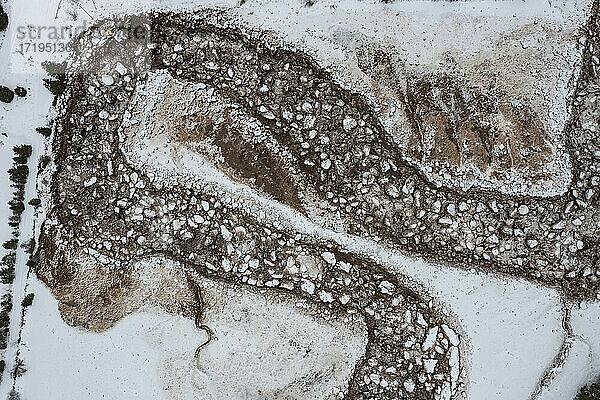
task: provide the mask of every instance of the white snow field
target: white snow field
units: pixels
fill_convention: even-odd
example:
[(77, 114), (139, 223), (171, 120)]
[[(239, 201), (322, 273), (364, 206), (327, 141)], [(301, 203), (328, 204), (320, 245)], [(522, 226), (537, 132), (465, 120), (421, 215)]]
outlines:
[[(335, 240), (346, 248), (372, 258), (396, 271), (410, 282), (438, 300), (445, 310), (455, 317), (466, 338), (468, 380), (467, 399), (479, 399), (489, 397), (506, 399), (527, 398), (537, 390), (538, 383), (560, 350), (566, 335), (562, 328), (563, 315), (561, 298), (555, 290), (541, 287), (522, 280), (466, 271), (406, 257), (369, 241), (348, 236), (320, 228), (288, 207), (260, 196), (247, 186), (231, 181), (226, 175), (207, 163), (202, 156), (186, 148), (173, 145), (166, 134), (161, 135), (152, 125), (152, 118), (143, 118), (135, 123), (125, 120), (123, 134), (126, 155), (133, 164), (155, 177), (166, 186), (189, 182), (196, 184), (217, 184), (228, 191), (232, 197), (252, 199), (256, 207), (265, 211), (266, 218), (322, 238)], [(165, 74), (152, 74), (146, 86), (138, 94), (141, 105), (160, 100), (160, 92), (164, 85)], [(139, 118), (139, 114), (132, 114), (132, 119)]]
[[(276, 302), (246, 290), (235, 290), (209, 280), (203, 280), (203, 291), (211, 306), (203, 319), (213, 330), (217, 338), (200, 351), (198, 361), (194, 359), (195, 348), (206, 340), (206, 334), (196, 329), (193, 320), (170, 314), (157, 307), (147, 307), (124, 318), (114, 327), (103, 333), (91, 333), (64, 324), (58, 312), (57, 302), (41, 282), (33, 279), (30, 289), (36, 293), (34, 303), (27, 311), (27, 322), (23, 338), (22, 355), (29, 371), (18, 380), (18, 387), (24, 398), (65, 399), (260, 399), (260, 393), (280, 392), (292, 398), (320, 399), (345, 386), (357, 360), (363, 353), (367, 338), (362, 324), (341, 321), (321, 322), (297, 310), (304, 305), (281, 300)], [(310, 391), (299, 393), (297, 383), (309, 380), (307, 373), (315, 370), (329, 377), (326, 385), (316, 386)], [(169, 261), (151, 260), (147, 268), (155, 268), (154, 264)]]
[[(9, 185), (7, 170), (12, 167), (13, 146), (28, 144), (32, 145), (32, 153), (28, 163), (30, 172), (25, 191), (25, 208), (19, 229), (19, 243), (15, 271), (15, 279), (11, 286), (3, 285), (1, 295), (11, 290), (13, 298), (13, 308), (10, 314), (10, 323), (7, 349), (3, 352), (2, 358), (7, 362), (0, 386), (0, 397), (6, 397), (12, 386), (12, 381), (9, 377), (9, 371), (13, 368), (17, 352), (17, 345), (21, 324), (21, 302), (25, 295), (28, 273), (26, 263), (28, 256), (20, 246), (34, 236), (34, 228), (35, 210), (26, 203), (36, 196), (37, 181), (36, 176), (39, 157), (45, 152), (45, 138), (34, 130), (38, 127), (47, 126), (53, 115), (51, 108), (52, 96), (43, 86), (41, 74), (30, 74), (20, 70), (12, 70), (11, 65), (12, 57), (9, 37), (14, 27), (12, 18), (16, 15), (12, 8), (13, 2), (4, 3), (4, 8), (9, 16), (9, 26), (0, 48), (0, 84), (13, 89), (17, 86), (24, 87), (28, 92), (24, 99), (16, 96), (10, 104), (0, 103), (0, 133), (6, 133), (6, 136), (0, 136), (0, 222), (0, 239), (3, 243), (12, 236), (12, 230), (8, 225), (9, 208), (8, 204), (13, 194), (13, 189)], [(6, 253), (3, 247), (0, 251), (0, 257)]]
[[(26, 277), (25, 256), (20, 252), (13, 290), (14, 301), (6, 368), (0, 388), (0, 399), (6, 398), (13, 382), (8, 373), (14, 364), (20, 327), (21, 301), (26, 291), (35, 293), (34, 303), (27, 311), (19, 350), (28, 372), (16, 380), (16, 388), (25, 400), (102, 399), (260, 399), (254, 391), (261, 385), (272, 388), (283, 383), (271, 380), (274, 367), (286, 372), (287, 384), (302, 376), (302, 369), (291, 370), (300, 353), (288, 343), (290, 335), (315, 351), (309, 362), (321, 363), (326, 372), (334, 360), (345, 359), (330, 385), (302, 398), (319, 398), (320, 390), (333, 392), (344, 380), (353, 359), (364, 347), (364, 332), (355, 326), (325, 324), (295, 311), (295, 304), (275, 303), (265, 296), (242, 291), (207, 314), (220, 339), (203, 349), (200, 365), (193, 365), (193, 352), (205, 337), (190, 320), (151, 307), (133, 313), (105, 333), (93, 333), (67, 326), (60, 317), (55, 298), (33, 274)], [(400, 274), (415, 291), (431, 295), (461, 329), (466, 385), (461, 397), (472, 400), (491, 399), (505, 400), (552, 399), (570, 400), (580, 385), (600, 375), (600, 302), (565, 305), (558, 292), (523, 280), (463, 270), (407, 257), (372, 242), (322, 229), (286, 207), (262, 197), (245, 186), (234, 183), (193, 153), (144, 140), (144, 128), (135, 133), (130, 159), (153, 173), (219, 184), (237, 197), (243, 195), (263, 208), (267, 216), (316, 236), (335, 240), (348, 249), (367, 255)], [(590, 1), (523, 1), (415, 2), (409, 1), (386, 5), (372, 1), (319, 2), (308, 9), (299, 1), (249, 1), (231, 12), (237, 19), (257, 28), (269, 29), (284, 42), (306, 50), (332, 69), (339, 80), (378, 101), (367, 89), (367, 77), (359, 71), (347, 48), (366, 37), (384, 47), (405, 37), (403, 54), (419, 65), (430, 65), (443, 50), (440, 44), (450, 36), (457, 39), (454, 45), (466, 54), (495, 35), (534, 21), (551, 28), (574, 30), (584, 22)], [(9, 32), (0, 49), (0, 84), (29, 88), (28, 97), (0, 107), (0, 131), (8, 133), (8, 138), (0, 137), (0, 185), (8, 189), (6, 170), (10, 167), (13, 144), (30, 143), (34, 149), (29, 165), (34, 175), (38, 156), (44, 152), (44, 139), (34, 129), (45, 124), (51, 115), (51, 96), (41, 83), (42, 74), (35, 57), (29, 63), (13, 53), (17, 26), (64, 24), (75, 25), (116, 13), (133, 13), (155, 9), (193, 10), (203, 6), (234, 7), (238, 1), (146, 0), (128, 2), (108, 0), (82, 1), (82, 8), (65, 6), (54, 19), (60, 0), (9, 1), (4, 5), (10, 16)], [(562, 71), (577, 69), (576, 38), (569, 36), (564, 48), (543, 63), (557, 62), (562, 67), (547, 70), (553, 85), (541, 87), (556, 103), (538, 105), (556, 112), (550, 118), (558, 133), (568, 111), (564, 105), (570, 91)], [(0, 191), (0, 240), (8, 239), (7, 222), (10, 189)], [(556, 167), (556, 183), (547, 192), (560, 193), (568, 179), (568, 160), (562, 160)], [(33, 231), (34, 216), (30, 207), (23, 215), (20, 239), (27, 240)], [(248, 305), (248, 319), (241, 321), (235, 315), (241, 304)], [(520, 190), (543, 191), (523, 185), (515, 175), (513, 183)], [(567, 308), (570, 312), (571, 334), (563, 328)], [(30, 177), (26, 201), (31, 199), (36, 180)], [(408, 24), (425, 23), (428, 29), (407, 29)], [(514, 87), (515, 95), (525, 95), (530, 88)], [(79, 19), (73, 22), (66, 9), (77, 11)], [(525, 43), (515, 50), (521, 54), (532, 45)], [(306, 326), (319, 331), (318, 335), (307, 334)], [(217, 285), (210, 290), (233, 293)], [(564, 361), (553, 363), (562, 350)], [(497, 189), (497, 181), (483, 183)], [(269, 317), (260, 318), (262, 311), (267, 309)]]

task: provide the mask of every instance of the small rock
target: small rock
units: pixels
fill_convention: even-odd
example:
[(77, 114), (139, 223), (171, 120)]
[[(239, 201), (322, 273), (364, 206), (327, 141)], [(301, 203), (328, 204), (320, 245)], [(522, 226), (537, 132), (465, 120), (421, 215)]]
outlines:
[(413, 380), (411, 379), (407, 379), (409, 380), (404, 381), (403, 385), (405, 389), (407, 392), (411, 393), (413, 392), (415, 388), (415, 384)]
[(85, 182), (84, 181), (84, 186), (87, 187), (91, 186), (96, 183), (97, 179), (95, 176), (93, 177), (92, 177)]
[(221, 263), (221, 265), (223, 269), (225, 272), (229, 272), (232, 270), (232, 266), (229, 260), (225, 258), (224, 258)]
[(452, 204), (448, 204), (447, 208), (447, 212), (452, 216), (455, 216), (456, 214), (456, 207), (455, 205), (451, 203)]
[(210, 207), (209, 203), (206, 201), (201, 201), (201, 205), (204, 211), (207, 212), (209, 211)]
[(529, 213), (529, 209), (527, 205), (520, 205), (518, 209), (519, 214), (521, 215), (525, 215)]
[(124, 75), (127, 73), (127, 69), (126, 68), (122, 63), (118, 62), (117, 63), (115, 69), (119, 74), (123, 76)]
[(427, 351), (433, 347), (437, 339), (438, 327), (436, 326), (429, 329), (425, 339), (423, 343), (422, 342), (422, 347), (423, 351)]
[(453, 221), (451, 218), (447, 217), (443, 217), (438, 220), (439, 223), (445, 225), (452, 225)]
[(424, 359), (423, 361), (424, 367), (427, 373), (431, 374), (434, 373), (435, 369), (435, 367), (438, 361), (434, 359)]
[(260, 106), (259, 109), (260, 113), (262, 114), (264, 118), (271, 120), (274, 120), (276, 117), (273, 113), (264, 106)]
[(114, 83), (114, 79), (112, 76), (108, 75), (103, 75), (101, 79), (103, 84), (109, 86), (113, 84)]
[(321, 256), (327, 263), (331, 265), (335, 265), (336, 261), (336, 258), (334, 254), (330, 252), (323, 252), (321, 255)]
[(357, 124), (356, 120), (350, 117), (346, 117), (343, 121), (343, 126), (344, 130), (349, 131), (357, 127), (358, 124)]
[(233, 236), (231, 232), (223, 225), (221, 225), (220, 228), (221, 234), (225, 241), (231, 241), (231, 240)]
[(386, 280), (380, 283), (379, 288), (383, 294), (388, 294), (388, 295), (393, 293), (395, 289), (395, 285), (390, 282)]
[(325, 291), (321, 291), (319, 294), (320, 299), (324, 302), (329, 303), (333, 302), (334, 299), (331, 293)]
[(315, 290), (315, 286), (314, 283), (309, 280), (304, 279), (301, 285), (301, 289), (306, 292), (310, 294), (314, 294)]
[(451, 344), (457, 347), (460, 342), (460, 340), (457, 334), (449, 327), (445, 324), (442, 324), (441, 326), (444, 333), (448, 338)]

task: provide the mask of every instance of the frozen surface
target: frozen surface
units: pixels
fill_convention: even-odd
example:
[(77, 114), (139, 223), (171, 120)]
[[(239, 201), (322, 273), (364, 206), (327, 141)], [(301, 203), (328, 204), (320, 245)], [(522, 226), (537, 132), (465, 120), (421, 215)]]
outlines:
[(201, 350), (196, 364), (194, 353), (198, 345), (206, 340), (206, 334), (196, 329), (193, 320), (167, 313), (157, 307), (147, 307), (126, 317), (113, 328), (100, 334), (85, 331), (65, 325), (59, 314), (56, 301), (44, 285), (33, 279), (29, 288), (36, 294), (34, 304), (28, 309), (23, 337), (22, 356), (29, 371), (17, 382), (25, 398), (64, 399), (147, 399), (152, 398), (175, 399), (255, 399), (273, 392), (299, 399), (323, 398), (345, 384), (354, 364), (364, 351), (366, 336), (360, 323), (347, 324), (341, 321), (322, 322), (298, 311), (296, 304), (284, 301), (275, 302), (263, 295), (243, 290), (235, 290), (205, 279), (203, 289), (211, 307), (205, 317), (205, 322), (214, 332), (217, 338)]
[[(356, 358), (365, 338), (348, 327), (338, 326), (336, 330), (295, 312), (292, 304), (271, 304), (265, 297), (245, 292), (209, 312), (208, 318), (220, 339), (203, 349), (199, 370), (191, 363), (196, 346), (204, 340), (204, 333), (196, 330), (192, 321), (151, 307), (127, 317), (114, 328), (100, 335), (67, 326), (59, 316), (56, 301), (39, 281), (30, 276), (28, 289), (36, 294), (34, 305), (27, 310), (21, 354), (29, 371), (16, 382), (25, 399), (89, 399), (214, 398), (225, 399), (255, 395), (250, 388), (272, 389), (281, 383), (269, 378), (278, 372), (288, 383), (303, 377), (303, 371), (290, 368), (299, 358), (298, 349), (287, 345), (289, 337), (296, 335), (314, 350), (310, 362), (327, 370), (344, 351)], [(347, 248), (367, 254), (411, 280), (415, 287), (430, 294), (457, 320), (465, 339), (468, 384), (465, 399), (529, 399), (564, 342), (562, 302), (557, 292), (521, 280), (474, 273), (405, 257), (373, 243), (320, 229), (288, 208), (262, 198), (243, 185), (235, 184), (195, 156), (137, 139), (138, 152), (129, 156), (154, 162), (144, 166), (155, 173), (216, 182), (237, 195), (249, 196), (279, 219), (320, 237), (333, 238)], [(462, 24), (456, 45), (470, 55), (482, 40), (491, 43), (491, 34), (517, 28), (521, 22), (542, 19), (550, 26), (578, 26), (584, 20), (588, 2), (572, 1), (477, 2), (466, 9), (460, 4), (444, 4), (441, 9), (428, 2), (416, 4), (408, 2), (385, 6), (374, 2), (337, 2), (335, 10), (326, 2), (307, 9), (298, 2), (249, 2), (235, 11), (239, 19), (274, 31), (276, 35), (300, 47), (305, 47), (333, 69), (338, 79), (365, 91), (366, 79), (344, 50), (365, 35), (384, 46), (395, 44), (402, 48), (402, 55), (427, 66), (441, 54), (440, 39), (447, 39), (446, 22), (458, 19), (452, 13), (457, 10), (477, 17), (480, 25)], [(47, 122), (51, 98), (41, 84), (41, 76), (9, 71), (7, 61), (18, 64), (3, 44), (0, 71), (5, 86), (24, 85), (31, 94), (8, 105), (0, 104), (0, 131), (9, 135), (0, 137), (0, 185), (6, 189), (14, 144), (29, 143), (35, 146), (30, 167), (43, 150), (43, 138), (33, 129)], [(565, 363), (547, 388), (541, 390), (540, 400), (569, 399), (580, 385), (600, 373), (600, 303), (588, 303), (573, 307), (571, 318), (574, 335)], [(96, 18), (111, 13), (147, 11), (152, 8), (191, 9), (206, 5), (234, 6), (236, 1), (142, 1), (125, 3), (111, 0), (97, 2), (98, 10), (84, 4)], [(11, 2), (14, 23), (53, 21), (55, 2)], [(400, 28), (390, 33), (390, 26), (403, 26), (397, 20), (408, 21), (416, 15), (430, 26), (438, 26), (430, 36)], [(558, 112), (553, 127), (558, 131), (564, 121), (563, 99), (569, 94), (564, 75), (554, 70), (562, 84), (553, 98)], [(10, 190), (0, 191), (0, 241), (8, 239), (7, 221)], [(21, 239), (26, 239), (32, 230), (32, 214), (24, 214)], [(15, 280), (16, 305), (24, 295), (25, 275)], [(565, 66), (576, 67), (576, 51), (566, 46)], [(268, 377), (242, 373), (247, 369), (267, 366)], [(351, 360), (341, 366), (335, 381), (339, 386)], [(498, 15), (507, 23), (497, 27), (485, 16)], [(235, 319), (244, 304), (249, 307), (243, 319)], [(361, 22), (351, 26), (344, 13)], [(272, 319), (259, 318), (266, 308)], [(8, 354), (17, 350), (12, 338)], [(62, 12), (58, 21), (69, 21)], [(320, 335), (306, 334), (318, 328)], [(561, 192), (560, 184), (551, 190)], [(374, 13), (382, 17), (375, 22)], [(171, 158), (182, 161), (176, 165)]]
[(586, 376), (585, 372), (589, 370), (590, 364), (590, 359), (592, 355), (589, 347), (583, 340), (575, 339), (570, 345), (568, 356), (557, 375), (553, 380), (550, 385), (542, 389), (538, 399), (543, 400), (556, 400), (571, 399), (575, 397), (579, 388), (588, 383), (589, 380), (594, 378)]
[[(128, 120), (124, 123), (125, 151), (130, 160), (167, 186), (193, 180), (198, 184), (217, 183), (236, 197), (241, 196), (254, 199), (257, 206), (264, 210), (268, 218), (274, 218), (299, 230), (324, 238), (333, 238), (346, 248), (371, 257), (408, 278), (439, 301), (448, 312), (455, 316), (467, 338), (467, 366), (469, 379), (468, 398), (476, 400), (487, 397), (502, 399), (526, 398), (535, 391), (538, 382), (560, 349), (565, 336), (561, 326), (562, 316), (560, 297), (556, 291), (538, 286), (522, 280), (503, 278), (488, 274), (476, 273), (429, 263), (422, 260), (409, 258), (368, 241), (332, 232), (318, 227), (288, 207), (260, 196), (246, 186), (232, 181), (197, 154), (184, 147), (169, 146), (167, 136), (161, 136), (149, 126), (144, 125), (146, 119), (130, 125)], [(152, 91), (165, 86), (156, 83), (152, 77), (144, 90)], [(163, 74), (157, 74), (156, 79), (165, 79)], [(152, 101), (142, 96), (138, 101)]]
[[(500, 170), (499, 174), (468, 162), (457, 167), (439, 166), (437, 160), (421, 160), (407, 150), (406, 158), (432, 180), (465, 189), (473, 186), (502, 192), (546, 196), (563, 193), (571, 180), (570, 161), (563, 147), (563, 129), (569, 115), (568, 98), (572, 93), (573, 76), (577, 76), (581, 52), (576, 47), (579, 27), (585, 22), (591, 1), (587, 0), (550, 2), (540, 0), (518, 1), (475, 1), (471, 2), (403, 1), (390, 4), (369, 1), (317, 2), (311, 7), (304, 7), (301, 2), (292, 0), (262, 1), (251, 0), (231, 10), (229, 14), (239, 25), (269, 32), (274, 39), (307, 52), (332, 71), (334, 78), (350, 89), (362, 92), (380, 112), (381, 121), (402, 148), (412, 146), (407, 133), (409, 124), (399, 99), (389, 85), (402, 86), (407, 74), (452, 73), (445, 66), (448, 62), (459, 67), (466, 84), (484, 91), (493, 88), (506, 97), (501, 101), (529, 104), (545, 126), (547, 135), (541, 139), (549, 149), (551, 156), (540, 162), (536, 170), (521, 166)], [(138, 2), (124, 6), (110, 2), (100, 5), (97, 13), (136, 12), (154, 7), (161, 9), (189, 10), (207, 5), (200, 1), (191, 3)], [(368, 54), (383, 50), (390, 56), (393, 73), (387, 74), (385, 83), (377, 80), (377, 68), (386, 67), (379, 64), (365, 71), (357, 57), (359, 50)], [(452, 171), (460, 174), (461, 179), (452, 179)]]
[[(8, 36), (3, 37), (0, 49), (0, 84), (13, 89), (17, 86), (25, 88), (28, 92), (24, 99), (16, 95), (10, 104), (0, 103), (0, 164), (0, 239), (2, 243), (12, 237), (12, 229), (8, 225), (9, 208), (8, 203), (13, 195), (13, 189), (9, 185), (7, 170), (12, 167), (13, 146), (28, 144), (32, 145), (32, 153), (28, 163), (30, 174), (25, 190), (25, 209), (19, 229), (19, 244), (22, 244), (33, 237), (34, 208), (26, 204), (36, 196), (37, 181), (36, 176), (39, 156), (44, 153), (45, 138), (34, 130), (38, 127), (47, 126), (52, 114), (50, 108), (52, 96), (43, 86), (40, 76), (16, 72), (10, 68), (10, 56), (11, 50), (9, 37), (17, 23), (12, 19), (16, 15), (12, 8), (12, 2), (3, 5), (9, 16)], [(10, 314), (10, 332), (6, 349), (1, 356), (6, 362), (4, 377), (0, 386), (0, 396), (5, 396), (10, 389), (11, 380), (8, 375), (14, 365), (21, 322), (21, 310), (20, 305), (25, 293), (27, 270), (25, 266), (28, 256), (21, 247), (18, 247), (14, 281), (11, 286), (3, 285), (2, 294), (12, 290), (13, 308)], [(0, 247), (0, 257), (7, 253)]]
[(574, 306), (571, 317), (571, 323), (574, 334), (584, 343), (588, 346), (591, 353), (591, 359), (588, 367), (588, 377), (591, 379), (600, 375), (600, 302), (583, 302), (579, 305)]

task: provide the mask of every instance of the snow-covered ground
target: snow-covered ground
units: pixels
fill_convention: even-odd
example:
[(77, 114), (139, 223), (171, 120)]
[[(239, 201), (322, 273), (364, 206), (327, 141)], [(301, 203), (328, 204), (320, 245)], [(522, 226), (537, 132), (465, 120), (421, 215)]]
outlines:
[[(141, 123), (128, 126), (124, 131), (125, 153), (133, 164), (150, 173), (167, 186), (193, 180), (196, 185), (214, 183), (227, 190), (235, 198), (252, 198), (256, 207), (265, 211), (266, 218), (291, 226), (295, 229), (321, 238), (335, 240), (349, 250), (374, 258), (378, 262), (399, 273), (415, 286), (434, 297), (448, 313), (454, 316), (467, 340), (467, 357), (468, 383), (467, 398), (475, 400), (483, 398), (514, 399), (526, 399), (537, 390), (538, 383), (559, 352), (566, 337), (562, 327), (563, 314), (561, 298), (555, 290), (538, 286), (523, 280), (467, 271), (426, 262), (420, 259), (412, 259), (368, 241), (321, 229), (289, 207), (260, 196), (247, 186), (230, 180), (226, 175), (204, 161), (202, 156), (186, 148), (167, 144), (167, 137), (156, 136), (142, 118)], [(153, 85), (153, 79), (164, 80), (164, 74), (157, 74), (156, 78), (150, 77), (146, 90), (151, 91), (165, 85)], [(150, 100), (142, 96), (142, 102)]]
[[(9, 17), (8, 37), (4, 39), (0, 48), (0, 84), (13, 89), (17, 86), (24, 87), (28, 92), (24, 99), (16, 96), (10, 104), (0, 103), (0, 132), (6, 133), (7, 137), (0, 136), (0, 183), (3, 189), (0, 194), (0, 238), (3, 242), (12, 236), (12, 230), (8, 225), (9, 208), (8, 203), (12, 197), (13, 190), (9, 185), (7, 170), (12, 166), (13, 146), (28, 144), (32, 145), (32, 154), (28, 163), (30, 172), (25, 191), (25, 201), (26, 206), (19, 229), (19, 244), (15, 272), (15, 280), (9, 288), (6, 284), (3, 290), (12, 292), (13, 300), (13, 308), (10, 314), (10, 326), (7, 348), (3, 355), (6, 365), (0, 386), (0, 396), (5, 398), (12, 386), (12, 379), (9, 375), (15, 362), (21, 323), (21, 302), (24, 298), (28, 272), (25, 264), (29, 257), (20, 246), (33, 237), (33, 224), (35, 209), (26, 203), (36, 196), (38, 158), (45, 152), (45, 138), (34, 130), (38, 127), (47, 126), (51, 116), (52, 95), (43, 87), (42, 74), (29, 74), (19, 70), (13, 70), (10, 65), (11, 59), (10, 35), (14, 27), (12, 2), (3, 5)], [(4, 249), (0, 249), (1, 255), (5, 254)]]
[[(260, 391), (268, 393), (277, 390), (293, 398), (320, 399), (325, 394), (345, 385), (356, 361), (352, 356), (362, 354), (367, 339), (360, 323), (347, 324), (342, 321), (324, 323), (298, 311), (298, 305), (287, 301), (275, 301), (246, 290), (235, 290), (208, 280), (203, 280), (203, 291), (211, 306), (205, 317), (205, 322), (214, 332), (217, 339), (201, 350), (198, 360), (193, 360), (196, 347), (206, 340), (206, 334), (196, 329), (193, 320), (168, 313), (157, 307), (147, 307), (125, 318), (110, 330), (99, 334), (88, 332), (66, 325), (59, 315), (57, 301), (40, 281), (32, 279), (30, 288), (35, 294), (35, 301), (26, 314), (27, 321), (21, 354), (29, 371), (18, 381), (17, 387), (25, 399), (208, 399), (256, 399)], [(326, 386), (305, 386), (311, 371), (329, 376)]]
[[(32, 153), (28, 163), (30, 171), (25, 190), (25, 210), (22, 214), (19, 230), (19, 244), (16, 261), (14, 282), (10, 287), (6, 285), (5, 289), (12, 292), (13, 308), (10, 314), (10, 331), (7, 348), (4, 355), (6, 367), (0, 387), (0, 394), (10, 390), (12, 382), (8, 374), (13, 367), (17, 351), (16, 342), (19, 336), (21, 321), (21, 302), (25, 295), (25, 288), (27, 284), (28, 268), (26, 264), (29, 256), (21, 246), (32, 238), (34, 234), (33, 225), (36, 210), (31, 206), (27, 204), (31, 199), (36, 197), (36, 178), (39, 156), (44, 153), (44, 137), (35, 131), (36, 127), (47, 125), (51, 96), (46, 95), (47, 90), (41, 85), (41, 81), (39, 77), (34, 78), (21, 76), (14, 79), (18, 84), (27, 88), (31, 93), (24, 99), (16, 98), (9, 106), (3, 106), (6, 110), (0, 123), (2, 130), (7, 132), (9, 137), (5, 139), (5, 145), (1, 149), (0, 158), (7, 161), (8, 166), (2, 171), (3, 175), (7, 175), (6, 170), (12, 166), (13, 146), (29, 143), (32, 147)], [(6, 185), (0, 200), (0, 206), (7, 217), (3, 216), (2, 237), (7, 239), (13, 234), (8, 225), (8, 202), (12, 197), (13, 189)]]
[[(171, 170), (175, 174), (217, 182), (233, 193), (242, 193), (288, 223), (314, 235), (335, 240), (346, 248), (372, 257), (412, 282), (415, 288), (431, 295), (455, 320), (461, 330), (466, 352), (467, 384), (465, 398), (475, 400), (488, 399), (527, 400), (536, 392), (543, 400), (570, 399), (581, 384), (600, 374), (600, 302), (571, 305), (572, 336), (564, 364), (543, 389), (537, 386), (568, 338), (563, 328), (564, 308), (558, 292), (522, 280), (466, 271), (409, 258), (373, 243), (321, 229), (287, 208), (264, 198), (199, 163), (183, 162), (180, 166), (197, 165), (195, 170)], [(25, 256), (20, 248), (13, 288), (15, 306), (11, 315), (11, 334), (6, 355), (8, 372), (14, 363), (20, 320), (20, 303), (26, 290), (36, 293), (34, 303), (27, 311), (20, 353), (28, 370), (16, 383), (24, 399), (112, 399), (193, 398), (207, 388), (208, 379), (190, 365), (194, 349), (204, 338), (190, 319), (172, 315), (155, 308), (141, 310), (127, 317), (109, 331), (100, 334), (82, 331), (68, 326), (60, 319), (56, 301), (45, 286), (33, 276), (25, 277)], [(33, 174), (44, 145), (44, 138), (35, 131), (35, 127), (46, 125), (52, 97), (42, 85), (40, 71), (35, 68), (23, 75), (26, 64), (10, 51), (15, 42), (6, 39), (0, 50), (0, 84), (12, 87), (19, 85), (30, 90), (26, 98), (17, 98), (9, 105), (0, 104), (0, 130), (9, 136), (0, 138), (0, 185), (8, 189), (7, 170), (12, 162), (12, 145), (28, 143), (34, 147), (29, 165)], [(321, 30), (328, 22), (326, 11), (334, 3), (319, 3), (311, 9), (302, 8), (301, 2), (259, 2), (251, 0), (236, 12), (240, 18), (254, 23), (256, 27), (270, 28), (294, 43), (306, 45), (313, 53), (326, 52), (330, 64), (344, 60), (345, 52), (330, 43), (325, 49), (316, 39), (321, 35), (317, 28), (306, 29), (306, 23), (317, 26), (315, 18), (320, 15)], [(474, 2), (473, 6), (443, 4), (448, 10), (463, 6), (470, 13), (503, 13), (508, 19), (513, 14), (535, 18), (540, 15), (565, 23), (579, 24), (585, 16), (579, 13), (581, 1), (548, 2), (540, 0), (507, 2)], [(235, 6), (238, 1), (226, 0), (219, 2), (174, 0), (126, 2), (96, 0), (97, 10), (91, 1), (81, 3), (95, 19), (111, 13), (144, 11), (152, 8), (193, 9), (203, 5)], [(26, 24), (74, 24), (63, 11), (54, 19), (58, 1), (8, 1), (11, 29)], [(335, 2), (336, 11), (353, 14), (383, 13), (393, 21), (393, 14), (403, 9), (433, 7), (430, 2), (383, 5), (373, 2)], [(221, 364), (223, 352), (241, 348), (223, 341), (208, 345), (205, 370), (224, 378), (215, 387), (224, 387), (231, 382)], [(254, 352), (267, 343), (274, 346), (290, 331), (285, 329), (262, 336), (262, 341), (255, 340), (246, 325), (229, 336), (239, 345), (255, 346)], [(250, 353), (227, 354), (230, 361), (240, 372), (245, 365), (262, 369), (283, 354), (293, 354), (289, 348), (280, 348), (261, 362), (247, 360)], [(10, 234), (6, 226), (11, 189), (0, 191), (0, 238), (3, 242)], [(26, 207), (21, 227), (21, 240), (28, 240), (33, 229), (32, 207)], [(235, 324), (234, 315), (209, 314), (216, 325), (221, 324), (224, 334)], [(248, 304), (265, 308), (292, 307), (269, 303), (265, 298), (254, 295)], [(5, 398), (13, 383), (5, 371), (0, 390), (0, 398)], [(281, 312), (284, 324), (294, 317), (299, 325), (306, 316), (294, 316), (289, 311)], [(152, 168), (166, 168), (165, 159), (154, 154)], [(28, 183), (26, 201), (32, 197), (35, 181), (32, 174)], [(376, 25), (363, 24), (371, 35), (385, 31)], [(322, 326), (323, 339), (335, 340), (336, 336)], [(191, 154), (177, 154), (188, 162)], [(333, 354), (342, 347), (335, 347), (324, 354)], [(360, 337), (347, 345), (360, 345)], [(81, 9), (79, 16), (89, 19)], [(269, 324), (283, 323), (270, 319)], [(280, 368), (291, 365), (281, 362)]]
[[(491, 178), (493, 174), (467, 163), (459, 168), (462, 179), (454, 180), (446, 168), (405, 155), (408, 160), (421, 168), (422, 172), (433, 181), (466, 189), (473, 186), (502, 192), (546, 196), (563, 193), (571, 180), (570, 163), (562, 145), (563, 126), (569, 115), (568, 98), (572, 93), (572, 74), (576, 75), (581, 53), (576, 47), (579, 26), (585, 22), (591, 4), (590, 0), (566, 0), (550, 2), (544, 0), (508, 1), (491, 0), (459, 2), (431, 1), (403, 1), (386, 4), (376, 1), (319, 1), (309, 8), (296, 0), (248, 0), (228, 14), (245, 28), (269, 31), (275, 40), (307, 52), (328, 68), (342, 85), (365, 94), (381, 112), (382, 123), (397, 140), (402, 148), (406, 146), (407, 121), (393, 92), (371, 87), (374, 71), (363, 71), (357, 58), (357, 49), (364, 47), (373, 51), (382, 50), (388, 53), (393, 62), (394, 76), (387, 76), (393, 84), (398, 79), (400, 87), (407, 74), (444, 71), (449, 58), (460, 68), (469, 85), (484, 88), (490, 85), (489, 76), (499, 76), (492, 84), (512, 100), (529, 104), (543, 122), (549, 137), (544, 139), (552, 148), (552, 157), (537, 167), (548, 177), (540, 179), (540, 173), (526, 172), (527, 168), (514, 168), (503, 172), (504, 178)], [(107, 0), (98, 6), (98, 13), (140, 12), (151, 9), (193, 10), (208, 4), (203, 1), (184, 2), (143, 1), (125, 5)], [(527, 178), (532, 175), (538, 177), (534, 183)], [(226, 2), (217, 2), (221, 6), (231, 6)]]

